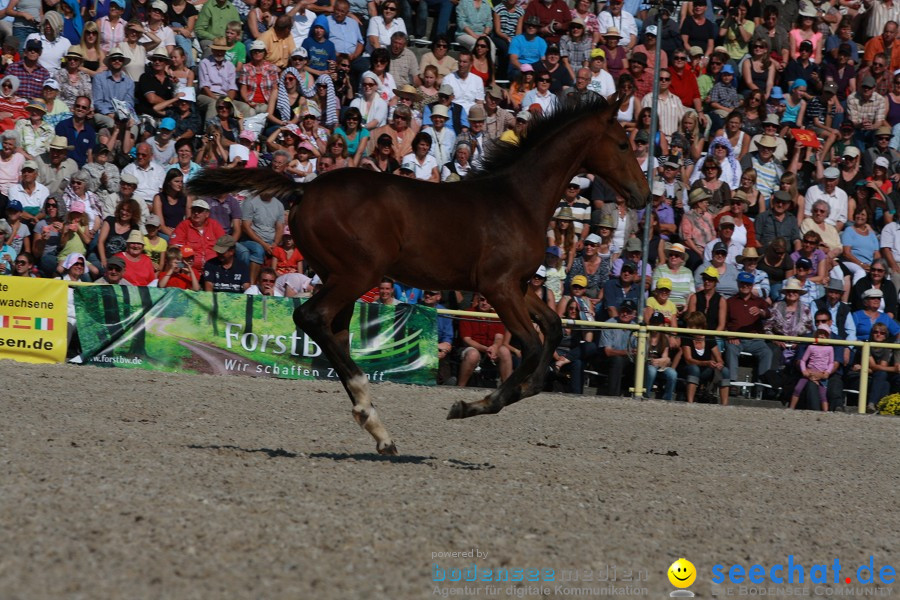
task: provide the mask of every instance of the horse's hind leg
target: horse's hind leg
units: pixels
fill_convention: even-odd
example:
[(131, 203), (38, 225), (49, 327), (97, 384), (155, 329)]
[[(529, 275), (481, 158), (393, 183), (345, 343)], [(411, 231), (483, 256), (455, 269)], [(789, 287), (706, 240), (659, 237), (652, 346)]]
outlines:
[(526, 295), (526, 303), (532, 317), (538, 325), (544, 338), (540, 360), (533, 374), (522, 383), (522, 398), (533, 396), (541, 392), (554, 352), (562, 338), (563, 334), (560, 317), (540, 298), (529, 291)]
[(493, 414), (499, 412), (503, 407), (516, 402), (523, 397), (524, 382), (532, 376), (541, 361), (542, 351), (540, 338), (532, 325), (529, 313), (523, 293), (519, 291), (517, 283), (497, 282), (496, 287), (492, 292), (484, 292), (510, 333), (522, 342), (522, 355), (520, 365), (498, 388), (482, 400), (470, 403), (459, 401), (451, 407), (447, 419), (465, 418), (481, 414)]
[(377, 451), (381, 454), (397, 454), (396, 446), (382, 423), (371, 401), (367, 377), (351, 358), (349, 350), (349, 327), (355, 301), (359, 295), (355, 287), (339, 289), (333, 277), (327, 281), (324, 287), (309, 300), (296, 309), (294, 316), (295, 323), (320, 346), (336, 371), (352, 402), (354, 420), (375, 438)]

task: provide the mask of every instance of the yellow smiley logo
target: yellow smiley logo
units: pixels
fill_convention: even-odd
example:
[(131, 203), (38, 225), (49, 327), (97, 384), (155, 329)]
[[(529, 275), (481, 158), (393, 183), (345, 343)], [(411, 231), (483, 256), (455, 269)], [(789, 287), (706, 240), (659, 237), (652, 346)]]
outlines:
[(669, 567), (667, 574), (670, 582), (675, 588), (688, 588), (693, 584), (696, 578), (697, 571), (693, 564), (684, 558), (680, 558)]

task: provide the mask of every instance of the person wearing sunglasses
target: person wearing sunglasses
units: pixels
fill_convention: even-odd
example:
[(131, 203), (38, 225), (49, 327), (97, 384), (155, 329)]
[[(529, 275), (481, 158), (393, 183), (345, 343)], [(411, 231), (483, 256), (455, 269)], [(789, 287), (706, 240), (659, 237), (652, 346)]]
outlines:
[[(677, 131), (681, 120), (685, 113), (686, 109), (680, 98), (669, 90), (672, 79), (669, 69), (661, 69), (659, 77), (660, 85), (660, 91), (657, 105), (659, 125), (659, 131), (669, 139)], [(653, 94), (644, 95), (641, 104), (641, 108), (650, 108), (653, 103)], [(596, 49), (592, 52), (596, 52), (602, 49)]]
[(550, 91), (552, 80), (552, 75), (542, 67), (536, 71), (536, 87), (525, 94), (522, 103), (523, 107), (530, 107), (537, 103), (541, 108), (544, 116), (550, 116), (558, 107), (558, 97)]

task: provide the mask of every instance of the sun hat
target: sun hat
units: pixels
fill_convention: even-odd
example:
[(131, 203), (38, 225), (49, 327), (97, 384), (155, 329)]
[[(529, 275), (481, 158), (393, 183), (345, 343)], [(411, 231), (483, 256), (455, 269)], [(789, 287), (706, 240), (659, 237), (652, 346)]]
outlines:
[(250, 45), (249, 49), (251, 52), (256, 51), (267, 51), (266, 46), (264, 41), (259, 39), (255, 39)]
[(30, 169), (37, 171), (38, 169), (38, 165), (36, 161), (32, 160), (26, 160), (23, 164), (21, 168), (21, 170)]
[(890, 126), (882, 125), (876, 130), (875, 135), (876, 137), (885, 136), (892, 136), (892, 129)]
[(781, 202), (790, 203), (794, 202), (789, 192), (783, 190), (779, 190), (773, 194), (773, 203)]
[(168, 6), (164, 1), (160, 0), (155, 0), (150, 4), (151, 9), (154, 9), (164, 13), (168, 12)]
[(738, 189), (733, 192), (731, 197), (728, 203), (732, 205), (737, 202), (748, 203), (747, 194), (742, 190)]
[(763, 135), (756, 143), (758, 147), (772, 148), (773, 150), (777, 145), (777, 141), (775, 137), (768, 135)]
[(844, 288), (843, 280), (839, 278), (830, 278), (827, 285), (825, 287), (826, 290), (829, 290), (843, 292)]
[(494, 84), (485, 87), (485, 97), (491, 97), (498, 100), (503, 100), (503, 93), (502, 88)]
[(308, 58), (308, 51), (302, 47), (298, 47), (290, 55), (293, 59), (293, 57)]
[(763, 125), (769, 125), (780, 126), (780, 121), (779, 116), (773, 113), (769, 113), (763, 121)]
[(197, 199), (192, 202), (191, 208), (194, 209), (210, 210), (210, 206), (207, 201), (201, 199)]
[(672, 243), (666, 247), (666, 254), (667, 256), (674, 253), (686, 254), (686, 249), (684, 245), (680, 243)]
[(770, 99), (779, 100), (783, 100), (784, 96), (783, 92), (780, 86), (773, 86), (769, 96)]
[(657, 290), (667, 290), (671, 291), (673, 287), (672, 281), (668, 278), (659, 278), (654, 289)]
[(157, 58), (162, 59), (168, 62), (171, 62), (171, 58), (168, 53), (165, 47), (160, 46), (154, 50), (149, 54), (147, 58), (148, 62), (153, 60)]
[(842, 154), (842, 158), (855, 158), (860, 156), (860, 151), (858, 147), (851, 145), (847, 145)]
[(35, 110), (45, 114), (47, 113), (47, 108), (45, 104), (42, 100), (36, 100), (33, 100), (27, 104), (26, 109)]
[(598, 223), (595, 225), (599, 228), (604, 228), (612, 230), (616, 230), (616, 224), (613, 219), (612, 215), (607, 214), (601, 216)]
[(419, 93), (417, 89), (409, 83), (401, 85), (399, 88), (393, 90), (393, 93), (397, 96), (414, 100), (419, 97)]
[(144, 242), (142, 233), (136, 229), (131, 231), (127, 239), (126, 240), (126, 244), (138, 243), (143, 245)]
[(864, 299), (872, 298), (876, 298), (880, 299), (884, 297), (883, 291), (879, 289), (875, 288), (871, 288), (863, 292), (862, 297)]
[(577, 275), (571, 278), (570, 286), (576, 286), (587, 287), (588, 281), (585, 275)]
[(613, 26), (608, 27), (606, 32), (601, 35), (604, 37), (610, 37), (622, 39), (622, 35), (619, 33), (619, 29)]
[(602, 241), (599, 235), (592, 233), (585, 238), (585, 243), (589, 243), (600, 244)]
[(525, 110), (520, 110), (516, 115), (516, 120), (522, 120), (526, 122), (530, 122), (532, 115), (529, 111)]
[(641, 241), (637, 238), (629, 238), (626, 242), (624, 246), (624, 253), (637, 252), (642, 252)]
[(80, 48), (76, 46), (70, 46), (70, 47), (65, 54), (63, 58), (74, 58), (82, 60), (84, 59), (84, 55)]
[(440, 104), (435, 104), (432, 109), (431, 114), (432, 118), (435, 117), (441, 117), (447, 119), (449, 118), (449, 111), (446, 105)]
[[(450, 96), (454, 96), (454, 91), (453, 87), (446, 83), (441, 85), (438, 91), (438, 95)], [(373, 79), (377, 80), (373, 73)]]
[(133, 174), (127, 173), (123, 173), (120, 178), (120, 184), (122, 183), (129, 184), (137, 186), (139, 183), (137, 179)]
[(297, 149), (298, 151), (302, 149), (307, 151), (311, 153), (314, 153), (314, 149), (312, 145), (307, 141), (302, 141), (301, 143), (297, 145)]
[(713, 266), (709, 266), (701, 273), (701, 277), (711, 279), (718, 281), (720, 276), (717, 268)]
[(745, 271), (738, 272), (737, 279), (738, 283), (751, 284), (751, 285), (755, 283), (755, 279), (754, 275), (750, 273)]
[(72, 150), (73, 146), (69, 145), (66, 137), (64, 136), (56, 135), (51, 139), (49, 147), (50, 149), (63, 150)]
[(759, 260), (760, 257), (757, 251), (754, 247), (745, 247), (741, 254), (735, 258), (736, 262), (741, 263), (748, 259), (755, 260)]
[(123, 66), (129, 64), (132, 60), (124, 54), (121, 50), (119, 46), (116, 46), (108, 53), (104, 59), (104, 61), (108, 66), (112, 58), (119, 58), (123, 60)]
[(80, 261), (81, 262), (85, 262), (85, 258), (83, 254), (76, 252), (68, 255), (63, 263), (63, 269), (67, 270)]
[(782, 287), (782, 293), (789, 291), (793, 291), (798, 292), (801, 296), (807, 293), (800, 281), (796, 278), (792, 277), (785, 281)]
[(705, 200), (709, 200), (712, 196), (709, 191), (702, 187), (698, 187), (691, 191), (689, 197), (689, 206), (692, 206), (700, 202)]
[(230, 49), (230, 46), (227, 45), (227, 41), (225, 37), (216, 37), (212, 42), (210, 49), (216, 51), (226, 51)]
[(570, 21), (569, 25), (570, 29), (573, 26), (579, 26), (583, 28), (585, 28), (585, 24), (584, 20), (579, 17), (575, 17)]
[(574, 221), (576, 220), (572, 211), (570, 207), (566, 206), (562, 207), (553, 218), (554, 220), (561, 221)]
[(236, 242), (233, 236), (227, 234), (220, 237), (216, 242), (212, 250), (217, 253), (223, 253), (229, 249), (235, 247)]
[(479, 104), (475, 104), (468, 110), (468, 119), (470, 122), (475, 121), (485, 121), (487, 116), (484, 108)]

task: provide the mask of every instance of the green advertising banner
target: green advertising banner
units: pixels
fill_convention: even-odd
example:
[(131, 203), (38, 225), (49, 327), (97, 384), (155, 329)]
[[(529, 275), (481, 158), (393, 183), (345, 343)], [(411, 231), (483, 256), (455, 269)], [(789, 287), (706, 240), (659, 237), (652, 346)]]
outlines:
[[(125, 286), (81, 286), (74, 289), (78, 333), (81, 344), (83, 365), (206, 374), (264, 376), (294, 379), (338, 379), (318, 345), (294, 324), (292, 314), (301, 299)], [(389, 306), (357, 302), (350, 328), (351, 355), (371, 380), (434, 386), (437, 367), (437, 315), (435, 309), (414, 305)]]

